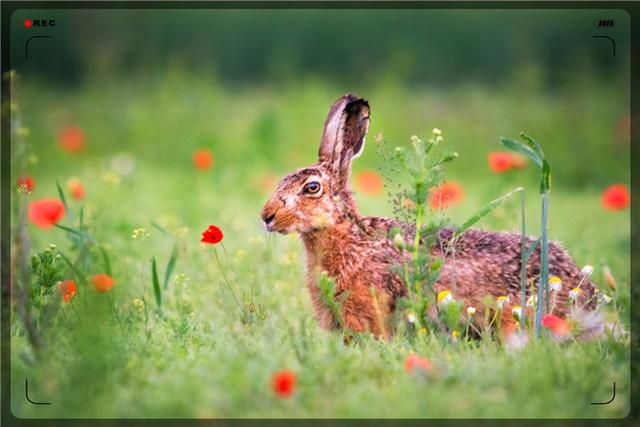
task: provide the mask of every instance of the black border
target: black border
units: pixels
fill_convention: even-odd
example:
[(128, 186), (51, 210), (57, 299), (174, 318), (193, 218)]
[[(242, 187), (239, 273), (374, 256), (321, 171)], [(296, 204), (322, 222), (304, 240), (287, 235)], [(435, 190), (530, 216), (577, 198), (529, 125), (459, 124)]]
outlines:
[(11, 426), (60, 425), (75, 426), (90, 425), (94, 426), (223, 425), (249, 425), (257, 422), (274, 425), (293, 424), (359, 425), (377, 423), (391, 425), (450, 425), (454, 424), (493, 425), (498, 424), (529, 425), (533, 424), (556, 425), (624, 425), (640, 419), (638, 374), (640, 369), (640, 347), (636, 333), (640, 319), (640, 313), (635, 301), (640, 295), (639, 284), (636, 279), (640, 273), (639, 238), (635, 214), (638, 210), (638, 187), (640, 175), (634, 167), (640, 148), (638, 134), (638, 85), (634, 77), (640, 76), (639, 57), (635, 44), (640, 38), (640, 27), (636, 24), (640, 15), (640, 2), (624, 1), (525, 1), (521, 2), (507, 1), (351, 1), (254, 1), (163, 1), (159, 0), (142, 1), (2, 1), (0, 27), (1, 33), (1, 77), (10, 69), (10, 19), (13, 12), (19, 9), (276, 9), (539, 9), (621, 9), (630, 14), (630, 49), (631, 177), (631, 270), (630, 288), (631, 296), (631, 355), (630, 412), (625, 418), (619, 419), (397, 419), (378, 420), (374, 419), (219, 419), (184, 418), (180, 419), (133, 419), (99, 418), (43, 419), (38, 418), (22, 419), (14, 417), (10, 409), (10, 300), (9, 277), (11, 237), (10, 230), (10, 112), (8, 107), (10, 88), (6, 79), (2, 78), (1, 89), (1, 120), (0, 175), (0, 338), (1, 348), (0, 425)]

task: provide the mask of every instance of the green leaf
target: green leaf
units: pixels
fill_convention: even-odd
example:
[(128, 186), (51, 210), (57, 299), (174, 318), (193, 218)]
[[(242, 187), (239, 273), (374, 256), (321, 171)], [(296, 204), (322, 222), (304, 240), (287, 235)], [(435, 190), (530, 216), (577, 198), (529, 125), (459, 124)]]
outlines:
[(151, 222), (151, 225), (158, 230), (163, 234), (166, 236), (170, 236), (170, 233), (167, 231), (162, 227), (156, 223), (155, 222)]
[(75, 234), (81, 236), (85, 236), (83, 235), (85, 234), (80, 231), (58, 224), (54, 224), (54, 226), (70, 233)]
[(523, 132), (521, 132), (521, 136), (528, 144), (539, 156), (542, 160), (542, 177), (540, 191), (542, 193), (548, 193), (551, 188), (551, 171), (550, 166), (545, 157), (540, 144), (535, 140)]
[(164, 285), (164, 290), (168, 289), (169, 280), (174, 270), (177, 261), (178, 255), (178, 250), (177, 245), (174, 244), (170, 258), (168, 262), (165, 270)]
[(343, 329), (345, 326), (344, 320), (342, 316), (341, 307), (345, 300), (348, 298), (349, 292), (345, 290), (340, 296), (336, 296), (336, 289), (334, 280), (329, 277), (326, 272), (322, 272), (318, 281), (318, 287), (320, 290), (320, 296), (323, 301), (331, 312), (335, 320)]
[(71, 213), (71, 212), (68, 207), (67, 201), (63, 191), (58, 180), (56, 180), (56, 185), (59, 196), (62, 202), (66, 212)]
[(486, 205), (482, 208), (475, 214), (465, 222), (457, 229), (453, 236), (454, 239), (462, 235), (466, 231), (470, 228), (481, 219), (491, 212), (503, 203), (507, 199), (514, 194), (518, 192), (523, 191), (523, 187), (519, 187), (492, 201)]
[(540, 144), (535, 140), (534, 139), (523, 132), (521, 132), (520, 135), (528, 144), (540, 157), (541, 159), (545, 159), (545, 156), (542, 150), (542, 148)]
[(158, 277), (157, 266), (155, 256), (154, 256), (152, 260), (152, 281), (156, 303), (158, 307), (159, 311), (161, 308), (161, 290)]
[(112, 276), (112, 273), (110, 260), (106, 251), (103, 246), (99, 246), (100, 251), (102, 255), (105, 273), (109, 275), (110, 276)]
[(542, 175), (541, 185), (540, 190), (541, 193), (547, 193), (550, 191), (551, 187), (551, 172), (549, 163), (545, 160), (543, 160)]
[(500, 140), (503, 146), (524, 155), (533, 161), (542, 169), (542, 173), (540, 189), (541, 194), (550, 192), (551, 186), (551, 171), (549, 163), (547, 161), (541, 146), (538, 142), (523, 132), (519, 135), (526, 141), (524, 143), (507, 138), (501, 137)]
[(58, 253), (65, 262), (76, 277), (77, 278), (79, 283), (86, 283), (85, 279), (75, 267), (71, 261), (69, 259), (62, 251), (58, 250)]
[(500, 140), (502, 144), (505, 148), (509, 149), (523, 155), (538, 165), (539, 167), (543, 168), (543, 161), (541, 157), (533, 149), (526, 145), (520, 142), (516, 141), (512, 139), (501, 137)]
[(530, 247), (526, 249), (524, 256), (524, 261), (528, 260), (528, 259), (534, 251), (537, 246), (540, 242), (540, 238), (538, 238)]
[(84, 207), (81, 207), (79, 213), (79, 230), (83, 231), (84, 227)]

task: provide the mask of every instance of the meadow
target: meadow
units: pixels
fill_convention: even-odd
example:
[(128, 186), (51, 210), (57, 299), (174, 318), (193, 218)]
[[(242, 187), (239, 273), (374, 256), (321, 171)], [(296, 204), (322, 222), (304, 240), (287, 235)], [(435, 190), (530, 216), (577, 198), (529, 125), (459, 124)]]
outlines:
[[(355, 161), (353, 182), (363, 171), (374, 171), (392, 183), (372, 136), (382, 133), (386, 144), (409, 146), (412, 134), (427, 138), (433, 128), (441, 128), (446, 148), (460, 153), (444, 175), (464, 188), (464, 197), (445, 211), (452, 224), (459, 224), (489, 201), (522, 184), (526, 191), (528, 233), (539, 233), (539, 173), (531, 166), (502, 173), (493, 172), (486, 162), (490, 152), (502, 150), (498, 138), (526, 131), (542, 143), (553, 169), (549, 236), (563, 243), (579, 265), (594, 265), (593, 279), (612, 300), (603, 310), (606, 320), (629, 328), (629, 210), (608, 210), (601, 204), (602, 191), (613, 183), (629, 183), (629, 141), (626, 102), (617, 85), (578, 75), (573, 82), (553, 91), (517, 80), (493, 87), (470, 83), (455, 88), (411, 87), (387, 81), (349, 89), (318, 80), (284, 82), (277, 85), (233, 87), (176, 67), (149, 78), (133, 77), (119, 81), (94, 79), (77, 86), (51, 86), (23, 78), (17, 83), (14, 118), (20, 116), (20, 149), (13, 145), (12, 183), (26, 173), (36, 182), (31, 193), (12, 191), (14, 205), (44, 198), (59, 198), (56, 181), (65, 193), (69, 209), (60, 225), (77, 228), (81, 216), (87, 231), (105, 251), (114, 285), (110, 292), (96, 293), (89, 280), (65, 303), (57, 288), (43, 300), (51, 307), (38, 326), (43, 345), (37, 358), (13, 302), (11, 336), (11, 410), (16, 417), (111, 418), (357, 417), (620, 418), (629, 413), (629, 338), (606, 336), (592, 342), (535, 340), (515, 351), (492, 339), (474, 340), (427, 332), (415, 340), (398, 333), (389, 342), (365, 335), (345, 345), (343, 333), (322, 331), (316, 322), (305, 282), (304, 252), (297, 236), (268, 235), (262, 228), (259, 211), (283, 174), (315, 161), (323, 123), (330, 103), (349, 90), (369, 98), (372, 110), (368, 144), (362, 157)], [(27, 224), (32, 254), (46, 250), (76, 256), (67, 231), (59, 228), (43, 229)], [(355, 187), (359, 209), (367, 215), (393, 215), (392, 189)], [(521, 219), (518, 203), (509, 201), (481, 220), (478, 226), (494, 230), (517, 230)], [(274, 393), (271, 376), (280, 369), (293, 372), (298, 380), (290, 396)], [(84, 148), (75, 153), (61, 148), (61, 131), (79, 128)], [(201, 233), (212, 223), (224, 231), (223, 247), (201, 244)], [(426, 372), (405, 372), (405, 360), (411, 352), (431, 361)], [(200, 148), (213, 153), (213, 166), (194, 167), (193, 154)], [(99, 255), (86, 266), (88, 274), (106, 273), (105, 259)], [(175, 266), (165, 289), (163, 276), (175, 247)], [(32, 405), (24, 399), (24, 380), (28, 378), (30, 398), (52, 405)], [(151, 266), (157, 264), (161, 303), (159, 308)], [(81, 183), (86, 195), (74, 199), (69, 182)], [(618, 396), (610, 405), (590, 405), (610, 398), (614, 380)], [(606, 267), (616, 280), (615, 292), (606, 286)], [(74, 275), (58, 257), (65, 278)]]

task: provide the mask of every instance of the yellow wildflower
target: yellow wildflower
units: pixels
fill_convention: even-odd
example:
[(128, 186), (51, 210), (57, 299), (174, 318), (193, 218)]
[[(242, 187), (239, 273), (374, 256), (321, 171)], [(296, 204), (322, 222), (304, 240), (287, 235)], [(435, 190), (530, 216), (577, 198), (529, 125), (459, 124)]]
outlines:
[(441, 305), (445, 305), (447, 304), (453, 300), (453, 298), (449, 290), (443, 290), (438, 293), (437, 298), (437, 303)]

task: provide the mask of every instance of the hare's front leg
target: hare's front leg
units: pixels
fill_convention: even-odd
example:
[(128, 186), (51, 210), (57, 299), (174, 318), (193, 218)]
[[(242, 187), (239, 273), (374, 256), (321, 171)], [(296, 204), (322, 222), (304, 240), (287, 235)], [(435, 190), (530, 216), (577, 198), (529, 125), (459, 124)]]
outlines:
[(371, 288), (365, 285), (359, 283), (350, 288), (348, 296), (342, 305), (341, 310), (342, 319), (346, 329), (356, 332), (370, 332), (375, 335), (387, 338), (391, 336), (389, 324), (390, 311), (389, 306), (389, 296), (385, 293)]

